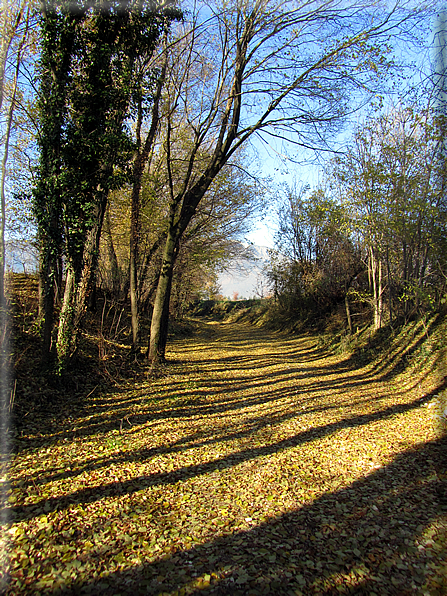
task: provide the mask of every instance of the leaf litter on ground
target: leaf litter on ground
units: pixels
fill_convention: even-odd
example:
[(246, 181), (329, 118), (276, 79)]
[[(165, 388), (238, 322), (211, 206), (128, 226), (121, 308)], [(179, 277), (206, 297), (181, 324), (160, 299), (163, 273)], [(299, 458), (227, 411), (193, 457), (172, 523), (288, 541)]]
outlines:
[(423, 594), (433, 596), (447, 595), (446, 551), (445, 436), (441, 435), (431, 405), (439, 400), (441, 379), (427, 378), (423, 381), (379, 371), (381, 367), (359, 366), (347, 356), (323, 353), (312, 336), (290, 337), (240, 324), (201, 322), (195, 337), (172, 342), (168, 356), (173, 362), (163, 374), (120, 387), (118, 391), (92, 391), (77, 416), (32, 420), (15, 442), (5, 487), (7, 499), (3, 512), (3, 590), (5, 594), (144, 594), (175, 595), (200, 593), (258, 595), (366, 594), (372, 596)]

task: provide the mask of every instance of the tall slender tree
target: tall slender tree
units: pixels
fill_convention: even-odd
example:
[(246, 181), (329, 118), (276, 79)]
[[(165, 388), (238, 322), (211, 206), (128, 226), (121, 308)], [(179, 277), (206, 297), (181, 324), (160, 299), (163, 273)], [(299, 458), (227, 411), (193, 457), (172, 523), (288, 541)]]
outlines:
[[(137, 103), (137, 116), (135, 128), (136, 136), (135, 154), (133, 163), (132, 178), (131, 211), (130, 240), (130, 256), (129, 260), (131, 317), (133, 349), (136, 355), (140, 348), (140, 333), (139, 310), (140, 297), (138, 273), (141, 265), (139, 257), (141, 226), (141, 194), (142, 180), (145, 169), (148, 165), (156, 138), (160, 122), (160, 105), (167, 65), (167, 28), (164, 34), (160, 57), (154, 65), (146, 60), (141, 64), (138, 78)], [(147, 133), (143, 139), (142, 130), (144, 119), (144, 106), (148, 101), (146, 89), (148, 75), (155, 79), (155, 86), (149, 99), (152, 103), (150, 114), (151, 122)], [(167, 20), (166, 25), (170, 24)]]
[[(343, 117), (353, 110), (366, 90), (373, 90), (390, 65), (386, 57), (393, 32), (405, 33), (406, 22), (418, 20), (419, 10), (410, 11), (398, 1), (391, 7), (381, 3), (357, 2), (344, 5), (332, 1), (299, 3), (293, 0), (281, 2), (254, 0), (208, 4), (203, 16), (195, 13), (186, 30), (182, 29), (177, 53), (172, 52), (169, 72), (171, 77), (169, 103), (174, 109), (165, 122), (167, 169), (178, 159), (185, 164), (183, 178), (178, 184), (170, 174), (171, 197), (169, 223), (151, 324), (149, 358), (154, 363), (165, 360), (166, 332), (173, 272), (180, 241), (212, 181), (237, 150), (255, 135), (267, 141), (278, 139), (290, 141), (295, 148), (322, 148), (328, 134), (336, 131)], [(179, 150), (175, 143), (175, 128), (188, 125), (190, 142), (187, 152)], [(203, 161), (203, 149), (210, 156)]]
[[(0, 229), (0, 309), (5, 308), (5, 276), (6, 254), (5, 234), (6, 230), (6, 188), (7, 168), (14, 117), (16, 111), (20, 71), (30, 38), (30, 29), (31, 9), (25, 0), (21, 1), (18, 6), (10, 7), (4, 1), (0, 15), (1, 42), (0, 47), (0, 115), (4, 112), (3, 108), (5, 96), (5, 88), (7, 64), (12, 62), (12, 78), (8, 95), (7, 109), (5, 111), (5, 128), (0, 145), (2, 149), (0, 189), (1, 208)], [(11, 53), (15, 54), (13, 59)]]

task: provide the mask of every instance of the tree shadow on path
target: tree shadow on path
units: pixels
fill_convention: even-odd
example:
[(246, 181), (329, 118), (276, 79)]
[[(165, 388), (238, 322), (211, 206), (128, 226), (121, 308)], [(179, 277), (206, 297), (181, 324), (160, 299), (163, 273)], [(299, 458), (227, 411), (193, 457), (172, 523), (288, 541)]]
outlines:
[[(441, 438), (401, 454), (389, 465), (339, 491), (325, 494), (316, 500), (247, 530), (220, 536), (186, 550), (166, 554), (156, 561), (142, 565), (131, 572), (112, 573), (99, 581), (80, 583), (56, 592), (60, 594), (194, 594), (205, 593), (252, 596), (257, 594), (288, 595), (334, 595), (338, 594), (407, 596), (421, 594), (424, 584), (430, 583), (430, 595), (445, 595), (447, 588), (445, 571), (432, 557), (445, 554), (445, 528), (440, 521), (447, 511), (446, 480), (441, 478), (445, 471), (440, 468), (447, 455), (447, 438)], [(424, 531), (431, 526), (431, 530), (424, 538)]]
[[(59, 497), (47, 498), (29, 505), (22, 505), (7, 508), (3, 511), (16, 522), (36, 516), (40, 514), (41, 505), (45, 504), (45, 512), (49, 513), (76, 504), (89, 503), (100, 500), (106, 496), (111, 497), (132, 493), (150, 487), (168, 485), (225, 469), (232, 468), (240, 463), (258, 458), (263, 456), (276, 454), (280, 452), (330, 435), (342, 429), (349, 429), (362, 426), (419, 408), (430, 400), (436, 392), (408, 403), (395, 405), (382, 410), (335, 421), (319, 427), (314, 427), (295, 435), (270, 444), (234, 452), (214, 460), (166, 472), (161, 472), (143, 476), (139, 476), (120, 482), (113, 481), (109, 483), (82, 489)], [(131, 461), (135, 459), (135, 453), (130, 453), (120, 461)], [(141, 455), (142, 459), (146, 459), (150, 453), (144, 449)], [(176, 450), (168, 447), (168, 452)]]
[[(204, 452), (202, 461), (184, 459), (172, 468), (167, 458), (159, 467), (144, 469), (119, 481), (114, 474), (103, 476), (103, 485), (79, 484), (49, 499), (39, 492), (39, 497), (8, 508), (16, 522), (34, 522), (42, 512), (68, 518), (71, 512), (83, 512), (110, 499), (126, 508), (117, 512), (124, 520), (138, 518), (137, 494), (155, 489), (164, 495), (173, 489), (177, 495), (206, 486), (200, 497), (208, 507), (201, 531), (185, 542), (184, 526), (170, 521), (169, 515), (184, 514), (194, 519), (198, 511), (181, 500), (168, 504), (172, 511), (155, 512), (149, 523), (126, 543), (125, 529), (116, 537), (107, 532), (108, 544), (94, 538), (102, 529), (85, 515), (72, 538), (79, 547), (78, 558), (93, 572), (82, 577), (67, 571), (64, 588), (43, 588), (40, 594), (171, 595), (209, 593), (234, 596), (277, 595), (326, 595), (405, 596), (425, 594), (424, 584), (430, 583), (430, 596), (447, 595), (446, 575), (439, 562), (445, 555), (445, 528), (440, 521), (446, 512), (446, 438), (424, 443), (395, 457), (391, 464), (337, 491), (346, 478), (337, 479), (340, 472), (330, 453), (323, 453), (329, 463), (320, 475), (331, 475), (333, 491), (322, 494), (324, 483), (312, 469), (312, 486), (303, 474), (306, 491), (296, 495), (296, 504), (283, 510), (280, 498), (273, 509), (285, 512), (263, 521), (245, 518), (247, 528), (227, 523), (208, 493), (218, 487), (230, 498), (243, 484), (244, 464), (279, 454), (286, 454), (288, 450), (327, 438), (341, 430), (366, 427), (419, 409), (447, 386), (444, 379), (436, 390), (417, 398), (411, 393), (382, 402), (376, 384), (369, 393), (365, 388), (374, 379), (371, 371), (356, 370), (345, 362), (310, 363), (309, 372), (317, 379), (300, 388), (300, 362), (307, 358), (296, 342), (286, 342), (285, 368), (276, 376), (269, 376), (270, 390), (247, 398), (245, 391), (253, 380), (247, 373), (249, 361), (235, 357), (235, 373), (243, 375), (232, 385), (234, 392), (228, 397), (218, 390), (207, 398), (200, 383), (176, 397), (186, 382), (174, 378), (165, 395), (137, 416), (142, 426), (134, 432), (152, 432), (166, 419), (176, 425), (192, 416), (210, 418), (210, 425), (192, 427), (172, 442), (105, 455), (90, 454), (76, 470), (48, 469), (29, 481), (36, 487), (57, 478), (69, 478), (117, 463), (147, 463), (152, 456), (169, 455), (237, 439), (228, 451)], [(255, 432), (295, 418), (299, 421), (290, 433), (260, 436), (258, 442), (247, 441)], [(306, 413), (330, 411), (335, 402), (339, 414), (318, 420), (312, 426), (300, 425), (304, 403)], [(104, 433), (123, 416), (124, 409), (104, 422), (85, 427), (85, 436)], [(188, 362), (188, 384), (193, 382), (198, 368), (211, 366), (219, 360), (202, 360), (200, 355)], [(291, 389), (281, 382), (295, 372), (299, 397), (288, 400)], [(342, 400), (343, 392), (365, 385), (359, 399)], [(144, 539), (157, 532), (155, 547), (138, 549)], [(233, 476), (237, 483), (226, 486), (226, 473), (235, 468), (241, 472)], [(66, 547), (71, 538), (56, 536), (57, 548)], [(212, 413), (229, 417), (216, 428)], [(279, 340), (267, 357), (277, 356), (282, 348)], [(354, 374), (338, 380), (337, 374), (354, 369)], [(236, 414), (248, 407), (256, 408), (238, 419)], [(143, 398), (132, 393), (126, 404)], [(337, 396), (325, 403), (324, 392)], [(121, 560), (116, 571), (121, 551), (131, 558)], [(363, 408), (363, 401), (373, 402), (370, 409)], [(169, 532), (178, 527), (176, 540)], [(133, 554), (144, 557), (138, 564)], [(267, 474), (260, 481), (268, 486)], [(310, 502), (310, 493), (319, 497)], [(54, 550), (47, 553), (54, 559)]]

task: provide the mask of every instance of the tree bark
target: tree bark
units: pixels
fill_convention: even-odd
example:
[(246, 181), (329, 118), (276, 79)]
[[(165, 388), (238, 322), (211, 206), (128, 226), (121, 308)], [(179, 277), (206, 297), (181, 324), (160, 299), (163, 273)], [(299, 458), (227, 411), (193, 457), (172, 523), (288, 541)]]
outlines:
[(350, 335), (352, 335), (353, 331), (352, 320), (348, 295), (346, 292), (345, 297), (345, 306), (347, 319), (348, 327)]
[(43, 307), (42, 350), (42, 363), (45, 367), (49, 364), (51, 356), (52, 335), (54, 322), (54, 307), (55, 297), (54, 274), (54, 263), (51, 262), (51, 257), (48, 253), (41, 256), (40, 279), (40, 285), (42, 289), (42, 294), (41, 303)]
[(165, 246), (161, 271), (156, 293), (151, 323), (150, 336), (150, 341), (148, 355), (150, 361), (154, 364), (165, 362), (165, 354), (167, 335), (167, 328), (169, 316), (169, 304), (172, 285), (173, 268), (175, 263), (176, 247), (177, 240), (175, 232), (171, 228), (168, 232)]
[(138, 253), (140, 229), (140, 194), (138, 189), (137, 197), (135, 191), (132, 194), (131, 220), (130, 243), (130, 264), (129, 268), (130, 280), (131, 325), (132, 327), (132, 333), (133, 351), (135, 352), (139, 349), (140, 339), (138, 297), (138, 276), (137, 271), (139, 259), (138, 258)]
[(160, 346), (162, 351), (162, 355), (163, 361), (166, 361), (165, 352), (167, 343), (169, 326), (170, 314), (170, 301), (172, 289), (173, 273), (173, 269), (171, 273), (168, 280), (168, 286), (166, 294), (166, 298), (164, 302), (160, 330)]
[[(6, 130), (3, 145), (3, 155), (1, 167), (1, 180), (0, 184), (1, 206), (0, 249), (0, 306), (2, 309), (5, 305), (5, 276), (6, 254), (5, 232), (6, 226), (6, 204), (5, 185), (7, 173), (6, 169), (8, 158), (13, 118), (16, 104), (17, 90), (20, 67), (23, 55), (23, 49), (27, 38), (29, 22), (29, 8), (25, 24), (25, 29), (23, 33), (18, 47), (12, 89), (12, 94), (7, 115)], [(0, 108), (3, 102), (3, 86), (6, 61), (12, 37), (8, 40), (3, 39), (1, 44), (0, 59)], [(15, 25), (14, 30), (16, 32), (22, 18), (24, 9), (24, 5), (20, 8)], [(7, 6), (5, 3), (3, 7), (4, 29), (5, 34), (7, 15)]]
[[(132, 335), (134, 352), (138, 352), (140, 345), (139, 302), (140, 301), (138, 276), (139, 266), (139, 250), (141, 226), (141, 189), (143, 172), (148, 163), (160, 121), (159, 109), (161, 97), (167, 66), (167, 54), (165, 54), (154, 97), (151, 116), (151, 125), (141, 150), (141, 130), (143, 117), (142, 102), (142, 96), (140, 100), (136, 130), (138, 150), (135, 157), (133, 169), (133, 184), (131, 202), (130, 258), (130, 294)], [(167, 33), (165, 33), (164, 40), (165, 52), (167, 43)]]
[(74, 346), (73, 336), (74, 326), (74, 303), (76, 290), (75, 273), (70, 263), (66, 270), (66, 278), (64, 295), (59, 322), (56, 346), (58, 366), (61, 370), (65, 369), (67, 363), (73, 354)]
[(112, 232), (111, 233), (110, 214), (109, 209), (107, 209), (105, 218), (104, 223), (104, 228), (106, 247), (108, 259), (108, 263), (110, 270), (112, 289), (112, 293), (115, 299), (120, 291), (119, 268), (118, 261), (113, 241)]
[(382, 324), (383, 297), (382, 280), (382, 266), (381, 259), (377, 257), (373, 248), (371, 246), (370, 251), (371, 257), (370, 261), (371, 265), (371, 278), (373, 294), (373, 321), (374, 329), (377, 330), (381, 328)]
[(60, 322), (58, 330), (57, 348), (59, 367), (63, 369), (76, 350), (81, 323), (87, 309), (88, 299), (92, 286), (98, 262), (100, 238), (107, 204), (108, 192), (103, 190), (102, 197), (97, 206), (94, 220), (95, 224), (89, 231), (83, 254), (83, 266), (81, 272), (73, 262), (67, 263), (67, 276), (64, 297), (60, 317)]
[(379, 257), (378, 264), (378, 308), (377, 321), (377, 325), (376, 329), (380, 329), (383, 324), (383, 276), (382, 265), (382, 261)]
[(389, 247), (387, 244), (386, 251), (386, 263), (387, 273), (388, 295), (388, 299), (389, 319), (389, 323), (391, 327), (393, 323), (392, 302), (392, 298), (391, 275), (390, 268), (389, 251)]
[(100, 242), (104, 218), (106, 210), (108, 198), (108, 191), (104, 190), (101, 199), (97, 205), (96, 211), (95, 224), (89, 231), (87, 240), (84, 251), (83, 267), (75, 304), (75, 315), (74, 317), (76, 340), (80, 325), (87, 309), (88, 298), (92, 290), (98, 265)]

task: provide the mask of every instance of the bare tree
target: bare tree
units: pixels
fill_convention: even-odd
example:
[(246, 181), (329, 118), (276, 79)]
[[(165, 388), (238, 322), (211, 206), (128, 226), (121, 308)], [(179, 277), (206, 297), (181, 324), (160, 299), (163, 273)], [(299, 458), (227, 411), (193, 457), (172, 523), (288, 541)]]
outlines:
[(333, 174), (339, 187), (340, 197), (349, 215), (349, 228), (363, 239), (368, 276), (370, 301), (374, 316), (374, 328), (382, 327), (387, 291), (389, 316), (391, 321), (394, 313), (406, 318), (425, 308), (430, 302), (437, 302), (444, 286), (446, 213), (444, 185), (445, 177), (445, 161), (441, 152), (444, 137), (445, 119), (437, 114), (429, 98), (426, 104), (399, 105), (378, 117), (365, 122), (356, 133), (351, 147), (343, 157), (338, 157), (334, 162)]
[[(16, 6), (8, 6), (8, 2), (4, 1), (0, 11), (0, 29), (1, 33), (0, 52), (0, 112), (4, 117), (4, 128), (0, 144), (2, 150), (0, 187), (1, 205), (0, 230), (0, 306), (4, 306), (5, 295), (4, 282), (6, 255), (5, 241), (6, 221), (6, 189), (7, 167), (10, 146), (14, 125), (14, 117), (17, 107), (17, 98), (19, 91), (19, 76), (25, 54), (29, 51), (31, 7), (27, 0), (21, 0)], [(11, 71), (8, 74), (8, 65)]]
[[(211, 3), (192, 13), (191, 21), (183, 24), (176, 47), (171, 53), (166, 97), (171, 109), (164, 122), (164, 134), (170, 193), (169, 223), (151, 325), (149, 359), (154, 363), (164, 361), (172, 277), (180, 240), (214, 178), (240, 147), (256, 136), (267, 142), (285, 140), (298, 150), (327, 148), (325, 139), (338, 130), (342, 119), (360, 105), (365, 93), (373, 90), (391, 65), (387, 58), (391, 36), (399, 31), (401, 38), (422, 14), (398, 0), (391, 8), (385, 3), (360, 2), (344, 4), (332, 0), (299, 2), (294, 0), (249, 0)], [(189, 143), (179, 142), (178, 127), (187, 128)], [(176, 180), (174, 164), (180, 160), (183, 164), (181, 180)]]

